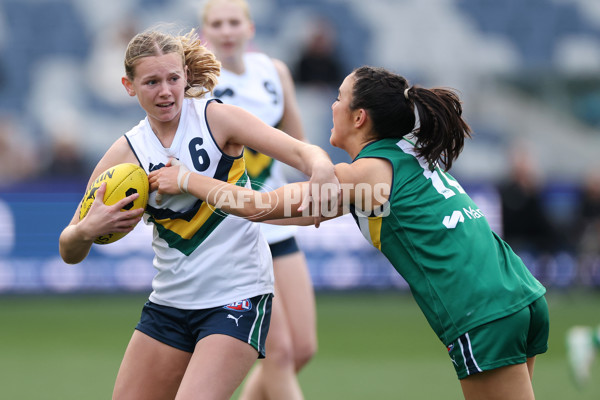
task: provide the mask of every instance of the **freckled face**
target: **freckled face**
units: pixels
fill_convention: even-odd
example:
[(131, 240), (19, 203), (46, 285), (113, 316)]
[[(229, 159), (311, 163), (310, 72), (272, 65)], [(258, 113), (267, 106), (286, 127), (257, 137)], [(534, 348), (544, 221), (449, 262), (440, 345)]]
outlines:
[(126, 87), (130, 95), (137, 95), (140, 105), (146, 112), (151, 122), (162, 124), (170, 122), (179, 118), (183, 102), (186, 84), (186, 72), (180, 54), (170, 53), (166, 55), (145, 57), (139, 60), (135, 67), (135, 76), (130, 88)]
[(338, 96), (332, 106), (333, 127), (331, 131), (330, 143), (334, 146), (339, 148), (344, 149), (344, 143), (353, 128), (353, 116), (350, 109), (350, 103), (352, 99), (352, 90), (354, 82), (354, 78), (353, 74), (349, 74), (344, 80), (340, 86)]
[(204, 17), (203, 32), (206, 39), (210, 44), (211, 48), (220, 60), (242, 55), (245, 50), (247, 42), (254, 36), (254, 25), (249, 19), (244, 10), (238, 5), (225, 1), (221, 1), (212, 6)]

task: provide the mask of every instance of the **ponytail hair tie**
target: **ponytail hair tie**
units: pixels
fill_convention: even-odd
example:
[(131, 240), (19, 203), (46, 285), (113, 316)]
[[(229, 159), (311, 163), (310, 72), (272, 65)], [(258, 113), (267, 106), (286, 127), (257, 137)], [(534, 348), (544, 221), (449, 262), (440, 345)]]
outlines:
[(410, 87), (407, 87), (404, 91), (404, 96), (408, 101), (409, 99), (409, 93)]

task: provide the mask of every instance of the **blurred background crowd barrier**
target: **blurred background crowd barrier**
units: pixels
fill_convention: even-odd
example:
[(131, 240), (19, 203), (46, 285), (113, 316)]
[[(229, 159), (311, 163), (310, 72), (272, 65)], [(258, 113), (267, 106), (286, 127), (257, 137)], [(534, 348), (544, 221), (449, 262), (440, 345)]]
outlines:
[[(581, 0), (374, 0), (367, 2), (356, 0), (251, 0), (257, 32), (253, 47), (288, 63), (297, 84), (297, 94), (308, 139), (326, 149), (335, 162), (349, 161), (343, 152), (330, 146), (331, 106), (344, 75), (364, 64), (383, 66), (408, 78), (413, 85), (456, 87), (464, 103), (464, 113), (475, 133), (451, 173), (456, 176), (488, 217), (493, 228), (518, 251), (536, 276), (550, 288), (600, 287), (600, 2)], [(200, 0), (107, 0), (99, 3), (85, 0), (0, 0), (0, 292), (148, 290), (152, 275), (149, 228), (142, 224), (122, 241), (108, 246), (94, 246), (88, 259), (78, 266), (64, 265), (58, 254), (58, 236), (77, 206), (94, 165), (111, 144), (144, 117), (143, 111), (121, 86), (124, 48), (135, 33), (167, 21), (182, 33), (197, 25)], [(406, 288), (406, 284), (386, 261), (363, 240), (350, 217), (326, 223), (320, 229), (300, 227), (298, 239), (307, 256), (316, 289)]]

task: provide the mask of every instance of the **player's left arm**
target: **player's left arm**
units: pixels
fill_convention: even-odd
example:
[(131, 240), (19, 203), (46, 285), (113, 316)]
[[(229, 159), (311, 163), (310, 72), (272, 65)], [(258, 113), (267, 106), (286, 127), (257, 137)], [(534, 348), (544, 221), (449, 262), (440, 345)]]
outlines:
[(151, 172), (148, 177), (151, 191), (158, 191), (158, 194), (166, 194), (175, 195), (183, 193), (188, 193), (227, 213), (258, 222), (267, 221), (274, 224), (283, 225), (307, 225), (314, 224), (315, 217), (319, 214), (321, 220), (334, 218), (342, 214), (342, 202), (335, 201), (325, 204), (318, 208), (311, 203), (306, 208), (301, 208), (306, 198), (310, 198), (310, 182), (297, 182), (285, 185), (275, 190), (268, 192), (255, 191), (249, 188), (239, 186), (189, 171), (186, 167), (176, 160), (172, 159), (167, 163), (166, 167)]
[[(341, 194), (336, 201), (325, 204), (318, 208), (311, 204), (302, 209), (303, 199), (310, 198), (309, 190), (310, 182), (299, 182), (286, 185), (270, 192), (261, 192), (220, 181), (202, 175), (189, 173), (189, 184), (184, 188), (173, 183), (186, 177), (175, 169), (163, 169), (152, 172), (150, 176), (151, 188), (161, 189), (174, 194), (185, 191), (228, 213), (256, 221), (264, 222), (275, 225), (310, 225), (314, 223), (314, 218), (318, 212), (322, 221), (333, 219), (349, 212), (351, 204), (367, 212), (372, 211), (389, 200), (393, 174), (391, 165), (387, 160), (376, 158), (364, 158), (351, 163), (340, 163), (335, 165), (335, 173), (340, 183)], [(158, 176), (164, 173), (170, 173), (172, 177)]]
[(268, 219), (277, 219), (302, 215), (299, 208), (308, 191), (308, 183), (295, 183), (286, 185), (270, 192), (262, 192), (225, 182), (203, 175), (191, 172), (182, 164), (172, 158), (165, 167), (151, 172), (148, 177), (151, 192), (157, 190), (159, 195), (164, 194), (176, 195), (183, 193), (188, 193), (227, 213), (255, 221), (262, 221)]
[(152, 171), (149, 176), (150, 190), (174, 195), (186, 192), (228, 213), (255, 221), (265, 221), (279, 225), (307, 225), (314, 221), (314, 217), (319, 214), (322, 220), (332, 219), (348, 212), (351, 204), (358, 205), (370, 211), (387, 201), (391, 185), (392, 173), (391, 165), (385, 160), (374, 158), (364, 158), (350, 164), (342, 163), (335, 165), (335, 172), (340, 182), (341, 194), (337, 202), (331, 202), (318, 208), (311, 204), (302, 210), (303, 199), (310, 198), (310, 182), (300, 182), (289, 184), (270, 192), (261, 192), (238, 186), (199, 174), (193, 173), (176, 161), (171, 167), (172, 160), (167, 164), (167, 168)]

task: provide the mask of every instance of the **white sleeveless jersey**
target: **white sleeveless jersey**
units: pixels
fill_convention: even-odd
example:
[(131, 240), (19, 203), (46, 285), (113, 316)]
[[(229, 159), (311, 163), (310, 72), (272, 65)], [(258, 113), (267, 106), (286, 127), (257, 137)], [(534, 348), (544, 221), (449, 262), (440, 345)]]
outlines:
[[(262, 294), (273, 292), (273, 276), (271, 254), (258, 225), (247, 220), (226, 214), (189, 194), (172, 196), (164, 195), (161, 206), (156, 203), (156, 192), (151, 192), (144, 219), (146, 223), (153, 225), (154, 266), (158, 272), (152, 282), (153, 291), (149, 300), (158, 304), (184, 309), (201, 309), (215, 307)], [(164, 148), (152, 130), (147, 117), (125, 135), (140, 164), (148, 173), (164, 166), (172, 156), (177, 158), (193, 172), (198, 173), (242, 186), (250, 187), (245, 170), (243, 156), (232, 157), (223, 153), (214, 140), (205, 118), (205, 110), (209, 100), (184, 99), (179, 126), (170, 148)]]
[[(281, 81), (272, 59), (263, 53), (252, 52), (244, 54), (245, 72), (239, 75), (222, 68), (218, 84), (213, 91), (214, 95), (225, 103), (238, 106), (250, 112), (271, 126), (277, 127), (282, 119), (284, 108), (284, 96)], [(252, 182), (252, 186), (255, 190), (268, 191), (281, 187), (287, 183), (280, 162), (246, 147), (244, 154), (248, 174)], [(292, 237), (297, 230), (294, 226), (278, 226), (266, 224), (260, 224), (263, 233), (270, 245)]]

